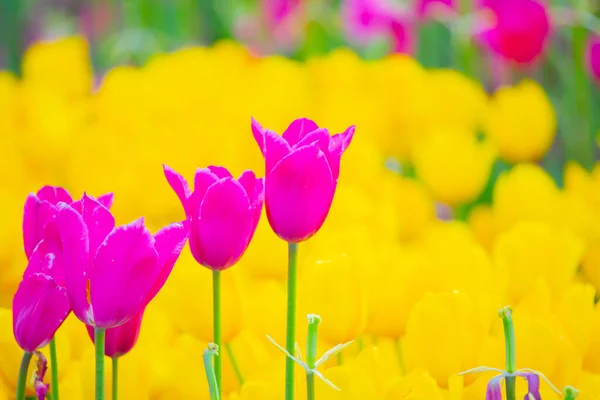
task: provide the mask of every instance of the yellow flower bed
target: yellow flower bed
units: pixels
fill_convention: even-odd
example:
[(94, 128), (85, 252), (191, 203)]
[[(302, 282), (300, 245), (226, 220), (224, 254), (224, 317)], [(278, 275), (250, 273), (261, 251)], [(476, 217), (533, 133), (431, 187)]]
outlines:
[[(343, 391), (338, 392), (317, 380), (318, 399), (483, 400), (489, 375), (458, 377), (457, 373), (480, 365), (504, 367), (504, 338), (497, 310), (508, 303), (514, 310), (518, 367), (541, 370), (559, 389), (569, 384), (596, 398), (600, 398), (600, 309), (593, 300), (600, 285), (600, 163), (591, 174), (572, 164), (565, 169), (565, 188), (558, 188), (548, 173), (534, 163), (543, 157), (555, 137), (556, 117), (543, 88), (531, 80), (500, 90), (490, 98), (479, 84), (454, 71), (427, 71), (408, 57), (398, 55), (367, 63), (345, 49), (302, 64), (279, 57), (256, 58), (235, 43), (222, 43), (212, 48), (189, 48), (156, 56), (142, 68), (116, 67), (95, 85), (85, 42), (76, 37), (32, 45), (25, 56), (22, 82), (0, 72), (0, 310), (0, 400), (13, 398), (21, 354), (12, 334), (11, 300), (26, 264), (21, 235), (22, 206), (27, 194), (46, 184), (65, 186), (76, 198), (84, 191), (94, 195), (115, 192), (114, 212), (119, 224), (144, 216), (153, 229), (184, 217), (181, 207), (164, 178), (162, 163), (184, 172), (213, 163), (226, 166), (236, 175), (248, 167), (263, 175), (263, 160), (250, 131), (250, 116), (280, 132), (295, 118), (308, 117), (338, 133), (356, 123), (355, 141), (343, 158), (339, 187), (328, 220), (315, 238), (300, 246), (297, 337), (305, 349), (306, 313), (321, 315), (319, 353), (341, 342), (356, 340), (341, 356), (328, 361), (322, 373)], [(283, 398), (284, 357), (266, 338), (267, 334), (279, 343), (285, 343), (285, 301), (286, 247), (262, 217), (255, 238), (239, 264), (223, 275), (223, 341), (229, 345), (224, 358), (224, 399), (263, 400)], [(185, 249), (165, 287), (146, 312), (137, 348), (121, 360), (120, 392), (123, 399), (209, 399), (201, 354), (212, 337), (211, 271), (199, 266)], [(83, 325), (72, 315), (57, 333), (61, 397), (69, 400), (90, 399), (93, 392), (93, 346)], [(498, 178), (491, 205), (476, 205), (465, 222), (437, 219), (443, 204), (457, 209), (479, 198), (497, 158), (517, 164)], [(394, 157), (405, 166), (414, 166), (417, 178), (403, 177), (385, 165), (388, 157)], [(297, 399), (306, 398), (303, 371), (297, 368)], [(245, 384), (240, 385), (227, 354), (234, 353)], [(556, 396), (543, 385), (542, 398)]]

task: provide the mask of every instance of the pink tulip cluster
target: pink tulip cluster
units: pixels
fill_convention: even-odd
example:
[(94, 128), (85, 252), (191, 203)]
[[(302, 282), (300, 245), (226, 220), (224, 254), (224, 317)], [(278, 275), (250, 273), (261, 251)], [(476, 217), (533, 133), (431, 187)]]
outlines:
[(257, 178), (252, 171), (244, 171), (237, 180), (223, 167), (210, 166), (195, 171), (193, 192), (184, 178), (169, 167), (164, 166), (165, 177), (183, 205), (186, 221), (172, 223), (153, 234), (147, 229), (143, 218), (118, 227), (110, 210), (114, 195), (109, 194), (94, 198), (86, 194), (76, 202), (64, 188), (47, 186), (28, 196), (24, 207), (23, 230), (24, 248), (29, 262), (13, 300), (13, 324), (15, 340), (25, 352), (32, 353), (49, 342), (71, 311), (86, 325), (92, 339), (95, 327), (105, 330), (105, 354), (111, 357), (120, 357), (132, 349), (138, 337), (144, 311), (166, 282), (188, 238), (192, 254), (198, 263), (214, 271), (224, 270), (237, 263), (249, 245), (257, 226), (265, 201), (268, 220), (276, 234), (287, 242), (296, 243), (306, 240), (315, 234), (324, 223), (332, 203), (340, 170), (341, 157), (353, 138), (354, 126), (341, 134), (330, 136), (329, 132), (307, 118), (293, 121), (281, 137), (252, 120), (252, 131), (265, 160), (266, 178)]

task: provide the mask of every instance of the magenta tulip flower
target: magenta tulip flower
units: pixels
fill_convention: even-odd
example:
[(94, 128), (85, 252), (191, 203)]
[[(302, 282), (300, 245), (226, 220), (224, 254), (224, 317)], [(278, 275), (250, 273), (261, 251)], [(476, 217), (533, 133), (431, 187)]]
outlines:
[[(117, 327), (106, 329), (105, 334), (105, 355), (111, 358), (121, 357), (131, 351), (137, 342), (141, 326), (144, 309), (131, 319), (123, 324)], [(91, 339), (94, 343), (94, 327), (87, 325), (86, 328)]]
[(285, 21), (295, 12), (297, 12), (302, 3), (302, 0), (262, 0), (261, 3), (264, 14), (268, 25), (273, 28), (278, 26)]
[(355, 127), (351, 126), (343, 133), (331, 136), (327, 129), (319, 128), (316, 123), (304, 118), (293, 121), (281, 137), (269, 129), (265, 129), (256, 121), (252, 119), (252, 131), (264, 157), (266, 166), (265, 195), (267, 217), (272, 228), (279, 237), (290, 243), (298, 243), (306, 240), (315, 234), (323, 224), (327, 216), (333, 200), (339, 176), (341, 157), (353, 138)]
[(65, 283), (64, 267), (59, 247), (54, 242), (42, 240), (36, 247), (31, 255), (22, 280), (13, 299), (13, 331), (16, 341), (23, 350), (30, 353), (49, 343), (58, 329), (70, 313), (70, 306)]
[(383, 38), (388, 38), (393, 45), (393, 52), (406, 53), (411, 52), (413, 45), (413, 36), (407, 19), (399, 9), (392, 4), (394, 3), (384, 0), (345, 0), (342, 9), (342, 16), (346, 32), (351, 41), (360, 46), (367, 46), (375, 40)]
[(165, 283), (187, 239), (188, 227), (181, 223), (174, 223), (160, 230), (153, 236), (145, 226), (143, 218), (123, 226), (115, 227), (114, 219), (108, 208), (99, 202), (84, 194), (82, 200), (71, 205), (64, 203), (58, 203), (55, 221), (61, 239), (62, 253), (65, 265), (66, 288), (73, 312), (82, 321), (88, 325), (104, 329), (119, 326), (136, 316), (154, 297)]
[(213, 270), (219, 271), (229, 268), (239, 260), (247, 248), (256, 230), (262, 209), (264, 194), (263, 178), (256, 178), (252, 171), (244, 171), (237, 181), (224, 167), (211, 166), (196, 171), (194, 182), (194, 192), (190, 191), (187, 181), (179, 174), (165, 165), (164, 170), (167, 181), (180, 199), (191, 227), (189, 244), (192, 254), (198, 263)]
[[(23, 229), (23, 233), (24, 247), (27, 258), (29, 258), (40, 241), (49, 221), (53, 219), (56, 211), (55, 206), (60, 202), (71, 204), (73, 201), (68, 191), (60, 187), (48, 186), (44, 186), (35, 194), (31, 194), (27, 197), (24, 208)], [(113, 199), (113, 193), (109, 193), (99, 197), (98, 201), (106, 207), (110, 209)]]
[(596, 82), (600, 82), (600, 36), (593, 35), (588, 41), (587, 48), (587, 61), (588, 69), (591, 75)]
[(539, 0), (483, 0), (481, 5), (493, 11), (496, 21), (490, 26), (484, 27), (480, 37), (484, 45), (488, 46), (491, 50), (505, 59), (520, 64), (530, 64), (537, 60), (543, 52), (548, 41), (551, 29), (549, 12), (546, 4)]

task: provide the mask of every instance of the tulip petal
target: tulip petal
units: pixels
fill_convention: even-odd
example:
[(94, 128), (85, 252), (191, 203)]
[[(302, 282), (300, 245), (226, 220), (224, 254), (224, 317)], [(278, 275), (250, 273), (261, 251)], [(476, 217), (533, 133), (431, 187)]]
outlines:
[(528, 400), (530, 394), (535, 400), (541, 400), (540, 387), (540, 378), (537, 374), (529, 372), (520, 372), (517, 374), (527, 380), (528, 386), (528, 393), (525, 398), (525, 400)]
[(115, 228), (106, 238), (99, 248), (89, 273), (89, 292), (92, 309), (92, 320), (95, 326), (106, 328), (114, 327), (124, 323), (133, 317), (147, 304), (147, 299), (160, 273), (159, 257), (154, 247), (155, 240), (151, 234), (145, 227), (142, 218), (129, 224)]
[(335, 189), (335, 184), (325, 155), (319, 148), (317, 143), (298, 149), (280, 161), (266, 179), (266, 187), (265, 194), (267, 215), (272, 228), (278, 236), (289, 242), (299, 242), (307, 239), (316, 233), (323, 224), (331, 206)]
[(329, 150), (330, 151), (326, 152), (327, 156), (334, 180), (336, 182), (338, 181), (341, 161), (341, 157), (350, 144), (352, 140), (355, 130), (355, 126), (351, 126), (343, 133), (334, 135), (331, 139), (329, 146)]
[(292, 147), (296, 146), (300, 147), (299, 142), (308, 134), (318, 129), (319, 129), (318, 125), (313, 121), (307, 118), (300, 118), (293, 121), (284, 132), (282, 136), (285, 141)]
[(195, 219), (194, 213), (197, 212), (200, 205), (207, 191), (210, 186), (218, 181), (219, 177), (212, 172), (209, 168), (198, 168), (195, 173), (194, 182), (194, 191), (190, 199), (190, 217)]
[(42, 239), (43, 234), (46, 224), (53, 218), (55, 211), (55, 207), (47, 201), (42, 200), (34, 194), (29, 194), (25, 202), (22, 229), (25, 254), (29, 258), (37, 245)]
[(258, 144), (265, 159), (266, 169), (266, 174), (270, 173), (270, 172), (281, 159), (291, 153), (291, 147), (283, 138), (272, 131), (263, 129), (253, 118), (253, 123), (252, 128), (255, 139)]
[(51, 186), (43, 186), (37, 193), (37, 197), (42, 200), (47, 201), (51, 204), (55, 205), (61, 202), (69, 204), (73, 201), (72, 198), (67, 190), (61, 187)]
[(109, 211), (112, 206), (114, 201), (114, 194), (112, 193), (106, 193), (106, 194), (99, 196), (96, 200), (106, 208), (107, 208)]
[(215, 270), (222, 270), (231, 266), (237, 262), (246, 249), (252, 236), (253, 212), (250, 206), (250, 201), (245, 190), (240, 183), (231, 178), (225, 178), (212, 185), (208, 190), (199, 208), (197, 215), (192, 222), (192, 229), (190, 239), (190, 247), (195, 258), (201, 264)]
[[(105, 355), (111, 358), (122, 356), (130, 352), (137, 342), (142, 322), (144, 310), (142, 310), (131, 319), (118, 327), (105, 329)], [(93, 326), (87, 325), (88, 334), (93, 343), (95, 343), (95, 334)]]
[(82, 216), (74, 209), (70, 206), (64, 203), (60, 203), (57, 207), (56, 224), (58, 228), (61, 240), (62, 250), (62, 256), (65, 268), (65, 279), (70, 303), (74, 313), (80, 320), (86, 323), (90, 323), (88, 316), (90, 310), (90, 306), (87, 300), (86, 287), (87, 277), (89, 265), (89, 247), (88, 230)]
[(52, 338), (57, 330), (67, 317), (70, 311), (69, 301), (66, 289), (61, 287), (49, 276), (40, 273), (30, 275), (21, 282), (13, 299), (13, 330), (16, 341), (24, 351), (32, 352), (41, 347), (45, 346)]
[(191, 193), (189, 186), (185, 178), (163, 163), (163, 168), (165, 176), (167, 181), (178, 197), (184, 209), (186, 216), (191, 217), (191, 211), (188, 199), (189, 200)]
[(214, 166), (212, 165), (207, 167), (212, 173), (218, 177), (218, 179), (229, 178), (227, 177), (231, 178), (232, 176), (230, 172), (225, 168), (221, 166)]
[(149, 302), (154, 298), (164, 285), (168, 278), (187, 240), (189, 232), (189, 222), (185, 221), (182, 223), (174, 223), (158, 231), (154, 236), (155, 242), (154, 246), (159, 258), (160, 273), (151, 291), (147, 300)]
[(300, 140), (297, 144), (293, 146), (293, 149), (308, 145), (314, 142), (318, 142), (320, 150), (325, 153), (329, 153), (330, 140), (331, 138), (329, 132), (326, 128), (321, 128), (309, 133)]
[(88, 229), (89, 239), (89, 247), (90, 261), (94, 257), (98, 248), (110, 232), (114, 229), (115, 223), (114, 218), (109, 210), (96, 200), (84, 194), (80, 202), (77, 206), (79, 209), (75, 208), (77, 202), (73, 204), (73, 208), (77, 209), (81, 214)]
[(66, 283), (64, 264), (60, 249), (55, 241), (51, 241), (41, 240), (29, 260), (22, 279), (26, 279), (30, 275), (41, 273), (51, 277), (55, 281), (58, 286), (65, 287)]
[(243, 172), (238, 180), (242, 186), (243, 186), (250, 201), (251, 207), (254, 212), (254, 218), (252, 228), (252, 233), (254, 232), (259, 221), (264, 200), (264, 179), (257, 179), (252, 171), (247, 170)]
[(499, 376), (495, 377), (489, 381), (486, 391), (486, 400), (502, 400), (502, 393), (501, 384), (504, 374)]

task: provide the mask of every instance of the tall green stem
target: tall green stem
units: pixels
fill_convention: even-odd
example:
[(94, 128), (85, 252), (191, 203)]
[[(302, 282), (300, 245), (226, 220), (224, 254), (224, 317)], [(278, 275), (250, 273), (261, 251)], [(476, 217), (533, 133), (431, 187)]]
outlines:
[(229, 357), (240, 386), (244, 384), (244, 380), (232, 349), (230, 343), (226, 343), (228, 344), (225, 344), (225, 348)]
[(566, 386), (564, 390), (564, 400), (575, 400), (579, 395), (579, 391), (575, 388), (570, 386)]
[(10, 71), (18, 77), (21, 76), (21, 61), (23, 49), (24, 26), (24, 10), (25, 6), (24, 1), (8, 0), (0, 0), (0, 47), (4, 47), (8, 57), (8, 67)]
[(117, 400), (118, 398), (118, 356), (117, 358), (116, 356), (112, 358), (112, 400)]
[(214, 366), (213, 362), (213, 358), (219, 354), (219, 349), (217, 345), (213, 343), (210, 343), (205, 351), (203, 356), (205, 369), (206, 374), (209, 388), (210, 398), (212, 400), (219, 400), (220, 398), (219, 393), (220, 389), (218, 386)]
[[(516, 355), (515, 340), (514, 327), (512, 317), (512, 312), (509, 307), (505, 307), (500, 310), (500, 316), (502, 319), (504, 331), (506, 351), (506, 372), (510, 374), (514, 373), (516, 370)], [(508, 376), (505, 381), (506, 385), (507, 400), (516, 400), (515, 387), (515, 376)]]
[[(220, 292), (221, 286), (220, 271), (213, 271), (213, 314), (214, 342), (220, 350), (222, 348), (221, 331), (221, 299)], [(222, 356), (216, 352), (215, 356), (214, 365), (216, 379), (219, 392), (219, 396), (221, 393), (221, 386)]]
[[(294, 243), (288, 243), (288, 283), (287, 314), (287, 324), (286, 349), (291, 355), (295, 354), (295, 328), (296, 306), (297, 267), (298, 244)], [(290, 358), (286, 356), (286, 371), (285, 394), (285, 400), (294, 400), (294, 361)]]
[(19, 371), (17, 387), (16, 396), (16, 400), (25, 400), (25, 393), (27, 378), (27, 374), (29, 366), (33, 353), (29, 352), (24, 352)]
[(51, 388), (52, 400), (59, 400), (59, 391), (58, 368), (58, 364), (56, 346), (56, 337), (53, 337), (50, 343), (50, 358), (52, 374), (51, 375)]
[(312, 315), (308, 315), (308, 324), (307, 347), (306, 364), (309, 370), (307, 373), (307, 400), (314, 400), (315, 396), (314, 391), (314, 374), (311, 370), (315, 369), (316, 360), (318, 329), (321, 319), (318, 315), (310, 314)]
[(94, 329), (94, 335), (96, 365), (95, 374), (95, 400), (104, 400), (105, 396), (104, 374), (105, 340), (105, 329), (96, 327)]

